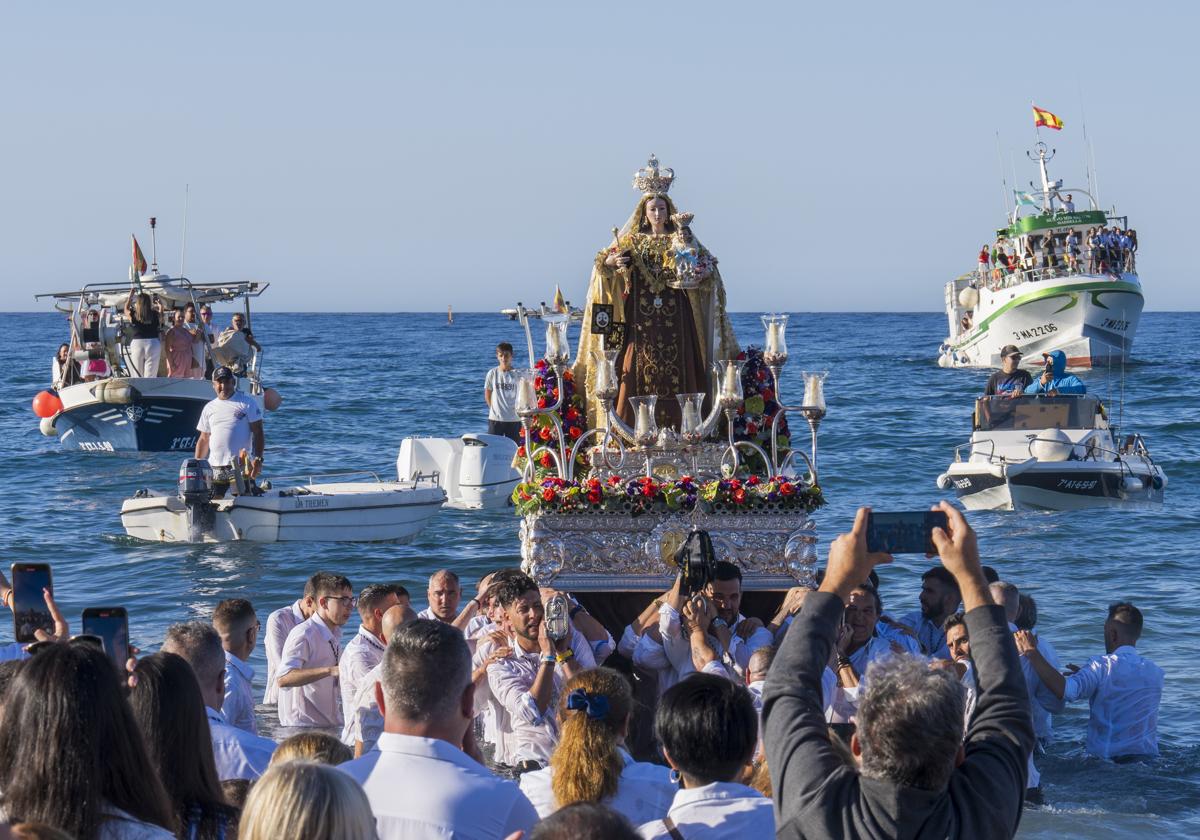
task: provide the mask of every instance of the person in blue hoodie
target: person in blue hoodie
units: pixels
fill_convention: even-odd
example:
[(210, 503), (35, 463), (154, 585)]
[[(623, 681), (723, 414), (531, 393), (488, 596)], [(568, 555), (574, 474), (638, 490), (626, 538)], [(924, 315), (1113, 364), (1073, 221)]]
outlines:
[(1086, 394), (1086, 387), (1083, 381), (1073, 374), (1066, 374), (1066, 354), (1060, 350), (1055, 350), (1048, 353), (1043, 353), (1043, 357), (1047, 362), (1047, 367), (1039, 379), (1031, 383), (1023, 392), (1027, 395), (1043, 394), (1048, 396), (1063, 395)]

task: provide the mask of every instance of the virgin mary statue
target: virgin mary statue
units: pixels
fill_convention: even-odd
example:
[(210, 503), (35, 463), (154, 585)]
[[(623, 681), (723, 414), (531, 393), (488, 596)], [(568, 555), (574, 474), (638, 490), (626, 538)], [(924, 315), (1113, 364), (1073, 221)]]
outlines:
[(661, 426), (679, 427), (681, 409), (674, 395), (682, 393), (709, 393), (709, 371), (713, 361), (735, 357), (740, 351), (726, 311), (726, 295), (715, 259), (692, 235), (688, 225), (692, 214), (678, 214), (668, 192), (674, 177), (671, 169), (662, 169), (652, 155), (647, 166), (635, 174), (634, 187), (643, 193), (634, 210), (612, 244), (597, 254), (591, 276), (579, 349), (574, 368), (575, 379), (588, 398), (588, 424), (593, 427), (604, 424), (599, 402), (591, 397), (602, 337), (589, 331), (594, 305), (605, 304), (613, 306), (613, 321), (624, 326), (617, 333), (619, 390), (614, 409), (626, 423), (634, 423), (629, 397), (657, 394), (656, 421)]

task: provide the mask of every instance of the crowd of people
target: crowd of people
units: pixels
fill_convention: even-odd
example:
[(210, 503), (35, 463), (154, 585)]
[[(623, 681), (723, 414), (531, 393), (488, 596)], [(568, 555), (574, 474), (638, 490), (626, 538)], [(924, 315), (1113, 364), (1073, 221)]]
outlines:
[(1032, 233), (1013, 238), (1000, 237), (990, 245), (983, 245), (978, 255), (978, 281), (980, 285), (995, 289), (1011, 285), (1024, 279), (1027, 272), (1039, 271), (1043, 277), (1085, 273), (1134, 273), (1138, 245), (1137, 230), (1097, 226), (1083, 231), (1068, 229), (1038, 234)]
[[(182, 309), (146, 293), (132, 289), (122, 312), (128, 341), (122, 345), (120, 363), (132, 377), (210, 378), (215, 366), (227, 365), (241, 375), (252, 362), (253, 351), (262, 351), (243, 313), (233, 313), (229, 327), (221, 331), (214, 326), (212, 307), (206, 303), (199, 306), (189, 301)], [(83, 382), (89, 382), (114, 376), (114, 359), (110, 360), (100, 329), (103, 316), (113, 317), (116, 313), (88, 307), (82, 311), (73, 329), (72, 340), (60, 345), (52, 362), (52, 385), (56, 390)]]
[[(504, 838), (1012, 837), (1026, 800), (1040, 797), (1037, 758), (1054, 736), (1053, 718), (1069, 701), (1090, 701), (1086, 750), (1101, 759), (1128, 760), (1157, 755), (1157, 714), (1164, 672), (1137, 651), (1143, 615), (1129, 602), (1110, 606), (1103, 623), (1105, 653), (1064, 672), (1054, 646), (1038, 630), (1036, 601), (980, 562), (975, 534), (955, 507), (942, 503), (949, 527), (932, 532), (940, 561), (924, 571), (914, 610), (885, 606), (876, 566), (892, 559), (866, 550), (866, 508), (832, 545), (817, 589), (794, 588), (771, 617), (745, 616), (740, 568), (720, 561), (709, 583), (693, 592), (681, 576), (615, 637), (577, 599), (540, 586), (516, 567), (495, 570), (466, 592), (454, 571), (440, 570), (428, 579), (426, 608), (417, 612), (404, 585), (376, 581), (355, 592), (350, 579), (332, 571), (313, 574), (293, 601), (267, 616), (265, 713), (277, 715), (276, 740), (260, 734), (251, 664), (262, 628), (255, 605), (243, 598), (222, 599), (207, 618), (170, 625), (158, 651), (116, 666), (92, 636), (71, 638), (48, 590), (44, 598), (59, 622), (38, 644), (0, 648), (0, 812), (19, 836), (115, 840), (302, 837), (306, 840), (439, 837)], [(648, 737), (639, 737), (639, 709), (653, 708)], [(0, 575), (0, 601), (9, 606), (12, 590)], [(358, 630), (343, 638), (355, 612)]]

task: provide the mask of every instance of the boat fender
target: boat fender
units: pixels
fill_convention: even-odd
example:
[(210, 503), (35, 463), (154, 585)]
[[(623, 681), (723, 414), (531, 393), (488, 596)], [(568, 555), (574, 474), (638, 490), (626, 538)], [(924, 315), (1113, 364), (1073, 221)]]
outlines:
[(1127, 476), (1122, 479), (1122, 489), (1126, 492), (1131, 493), (1140, 492), (1144, 486), (1142, 481), (1139, 477), (1133, 476)]
[(950, 488), (952, 483), (949, 474), (945, 473), (939, 475), (936, 482), (939, 489), (945, 490)]
[(964, 308), (970, 310), (974, 310), (978, 304), (979, 300), (979, 294), (978, 290), (969, 286), (964, 288), (959, 292), (958, 299), (959, 304)]
[(63, 405), (61, 400), (55, 392), (47, 390), (43, 390), (36, 394), (32, 401), (32, 409), (36, 416), (40, 418), (48, 418), (52, 417), (63, 410)]
[(1161, 490), (1165, 488), (1167, 481), (1165, 475), (1155, 474), (1151, 478), (1151, 485), (1154, 490)]
[(263, 393), (263, 397), (264, 407), (269, 411), (274, 411), (278, 410), (282, 403), (282, 398), (278, 391), (271, 387), (267, 387)]
[(1062, 430), (1056, 428), (1040, 432), (1032, 442), (1030, 448), (1031, 454), (1040, 461), (1055, 462), (1067, 461), (1073, 453), (1074, 445), (1067, 434)]
[(58, 434), (55, 421), (57, 415), (54, 416), (41, 418), (39, 422), (39, 428), (42, 434), (48, 437), (56, 437)]
[(138, 395), (137, 390), (124, 379), (108, 379), (98, 382), (92, 393), (99, 402), (107, 404), (124, 405), (132, 403)]
[(938, 357), (937, 363), (939, 367), (945, 368), (950, 366), (951, 362), (949, 354), (944, 353)]

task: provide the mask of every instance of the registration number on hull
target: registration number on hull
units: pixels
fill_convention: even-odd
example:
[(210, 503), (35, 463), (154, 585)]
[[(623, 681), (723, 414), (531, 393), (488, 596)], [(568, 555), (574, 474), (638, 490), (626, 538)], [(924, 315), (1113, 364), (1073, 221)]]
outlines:
[(92, 451), (115, 452), (113, 444), (107, 441), (86, 441), (78, 443), (79, 449), (83, 451)]
[(1060, 479), (1058, 482), (1058, 489), (1068, 490), (1087, 491), (1094, 490), (1098, 483), (1097, 479), (1086, 480), (1078, 479)]
[(1021, 330), (1012, 330), (1012, 335), (1018, 340), (1027, 340), (1054, 334), (1059, 330), (1054, 322), (1050, 322), (1045, 324)]

